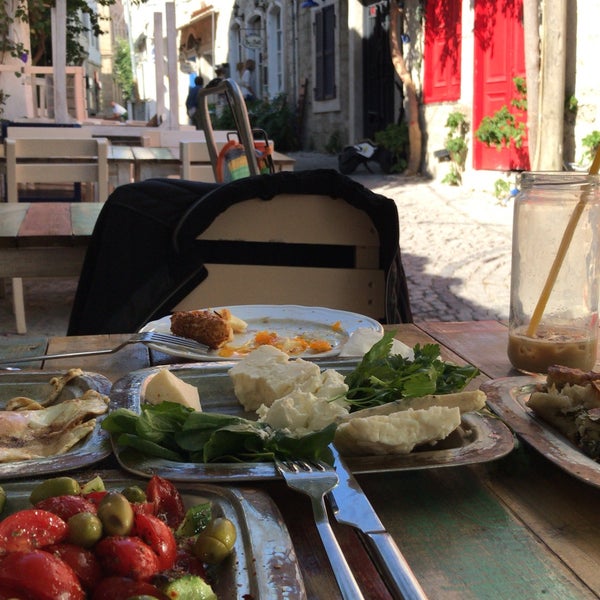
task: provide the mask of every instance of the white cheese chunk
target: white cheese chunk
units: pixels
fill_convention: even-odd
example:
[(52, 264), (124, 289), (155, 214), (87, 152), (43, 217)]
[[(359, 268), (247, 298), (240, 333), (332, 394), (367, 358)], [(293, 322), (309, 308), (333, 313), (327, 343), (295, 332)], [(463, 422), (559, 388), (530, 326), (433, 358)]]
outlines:
[(378, 415), (362, 418), (357, 418), (341, 423), (337, 428), (334, 442), (342, 455), (370, 455), (407, 454), (411, 452), (416, 445), (428, 443), (443, 439), (458, 427), (460, 423), (460, 409), (456, 407), (451, 408), (436, 406), (423, 410), (416, 410), (410, 409), (394, 413), (390, 415)]
[(262, 405), (270, 406), (273, 401), (286, 395), (296, 389), (307, 392), (314, 392), (321, 386), (322, 382), (319, 365), (300, 359), (291, 360), (287, 354), (272, 346), (264, 345), (251, 352), (244, 360), (239, 362), (228, 371), (233, 383), (235, 395), (246, 411), (255, 411)]
[(144, 398), (145, 401), (152, 404), (158, 404), (164, 401), (175, 402), (191, 408), (196, 411), (201, 411), (200, 399), (198, 389), (194, 386), (185, 382), (172, 373), (169, 369), (160, 369), (148, 382), (145, 389)]
[(259, 420), (267, 423), (277, 429), (287, 429), (294, 435), (299, 437), (313, 431), (318, 431), (335, 422), (348, 414), (347, 402), (343, 398), (331, 401), (317, 396), (310, 392), (296, 390), (291, 393), (274, 401), (270, 407), (263, 405), (258, 409)]

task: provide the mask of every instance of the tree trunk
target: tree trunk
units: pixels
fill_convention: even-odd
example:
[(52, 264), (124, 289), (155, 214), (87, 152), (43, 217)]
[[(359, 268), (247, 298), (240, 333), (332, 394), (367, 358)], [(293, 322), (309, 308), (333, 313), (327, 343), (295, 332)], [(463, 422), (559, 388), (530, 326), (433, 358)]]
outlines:
[(403, 83), (407, 100), (408, 127), (409, 143), (409, 152), (408, 163), (405, 175), (415, 175), (420, 172), (422, 143), (422, 136), (419, 121), (419, 110), (416, 89), (415, 85), (406, 66), (398, 37), (399, 21), (399, 16), (402, 10), (399, 6), (397, 0), (392, 0), (390, 11), (390, 42), (391, 56), (394, 67), (397, 74)]
[(531, 170), (538, 170), (537, 157), (538, 122), (539, 116), (540, 59), (539, 13), (538, 0), (523, 0), (523, 15), (526, 77), (527, 93), (527, 113), (528, 141), (530, 164)]

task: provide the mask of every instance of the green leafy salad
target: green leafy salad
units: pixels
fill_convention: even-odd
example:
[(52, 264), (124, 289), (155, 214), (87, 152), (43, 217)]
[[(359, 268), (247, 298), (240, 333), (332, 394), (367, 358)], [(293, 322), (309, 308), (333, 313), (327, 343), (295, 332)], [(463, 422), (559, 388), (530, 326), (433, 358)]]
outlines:
[[(198, 412), (175, 402), (163, 402), (159, 404), (142, 404), (139, 414), (123, 407), (111, 412), (102, 422), (102, 427), (113, 435), (120, 446), (132, 448), (146, 455), (174, 461), (203, 463), (218, 462), (253, 462), (272, 461), (274, 457), (332, 461), (328, 446), (333, 441), (337, 425), (333, 423), (319, 431), (300, 436), (295, 435), (284, 429), (276, 429), (265, 423), (225, 414)], [(435, 344), (414, 347), (414, 361), (391, 353), (394, 332), (387, 332), (364, 356), (359, 365), (344, 378), (349, 388), (346, 397), (350, 404), (350, 411), (387, 403), (395, 400), (432, 394), (443, 394), (461, 391), (479, 373), (476, 368), (469, 366), (458, 366), (442, 361), (439, 355), (439, 346)]]

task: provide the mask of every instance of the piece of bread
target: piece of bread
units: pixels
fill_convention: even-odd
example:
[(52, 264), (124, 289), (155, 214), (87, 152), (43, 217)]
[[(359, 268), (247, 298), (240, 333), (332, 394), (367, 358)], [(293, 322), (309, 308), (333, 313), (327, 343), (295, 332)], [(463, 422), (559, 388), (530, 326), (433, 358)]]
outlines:
[(217, 313), (211, 310), (193, 310), (189, 311), (179, 311), (174, 313), (171, 317), (171, 332), (176, 335), (194, 340), (207, 346), (212, 349), (216, 349), (220, 348), (233, 339), (234, 332), (230, 323)]

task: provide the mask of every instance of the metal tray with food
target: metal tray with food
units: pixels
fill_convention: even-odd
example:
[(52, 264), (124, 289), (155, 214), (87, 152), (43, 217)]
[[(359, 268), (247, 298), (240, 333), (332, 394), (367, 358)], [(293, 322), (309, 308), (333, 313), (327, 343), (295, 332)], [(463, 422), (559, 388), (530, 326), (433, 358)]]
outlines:
[(514, 432), (517, 436), (567, 473), (593, 486), (600, 487), (600, 463), (587, 456), (550, 424), (539, 418), (526, 403), (538, 384), (542, 384), (547, 380), (542, 376), (528, 376), (524, 375), (497, 379), (482, 385), (482, 390), (486, 393), (488, 405)]
[[(380, 456), (347, 456), (346, 461), (354, 473), (420, 469), (434, 467), (463, 465), (497, 459), (509, 453), (514, 447), (514, 438), (511, 432), (501, 421), (490, 414), (472, 412), (464, 414), (460, 427), (445, 440), (434, 447), (423, 447), (408, 454)], [(147, 456), (136, 450), (119, 446), (113, 438), (114, 453), (121, 466), (129, 472), (146, 477), (157, 474), (176, 481), (235, 482), (278, 478), (273, 462), (190, 463)], [(246, 413), (235, 396), (231, 379), (227, 371), (236, 363), (198, 363), (183, 365), (173, 365), (168, 368), (180, 379), (198, 388), (203, 411), (239, 416), (249, 419), (256, 419), (255, 413)], [(133, 407), (134, 411), (139, 412), (144, 396), (145, 387), (150, 378), (164, 367), (135, 371), (116, 382), (111, 393), (116, 405)], [(320, 365), (323, 369), (330, 368), (346, 374), (357, 364), (342, 360), (329, 360)]]
[(99, 425), (108, 408), (106, 404), (112, 383), (101, 374), (84, 372), (78, 369), (69, 371), (36, 371), (0, 372), (0, 480), (43, 475), (82, 468), (99, 461), (111, 454), (109, 435)]
[[(254, 598), (258, 600), (273, 600), (285, 598), (306, 599), (306, 594), (296, 555), (289, 534), (278, 509), (270, 497), (265, 493), (256, 489), (209, 485), (187, 482), (175, 485), (186, 508), (210, 502), (212, 517), (224, 517), (233, 523), (237, 534), (231, 554), (217, 565), (211, 566), (209, 581), (218, 598)], [(2, 516), (6, 516), (19, 510), (32, 507), (29, 501), (30, 493), (41, 480), (8, 482), (3, 485), (6, 496), (6, 504)], [(144, 487), (145, 483), (115, 470), (107, 470), (97, 472), (87, 471), (93, 476), (100, 476), (107, 491), (119, 491), (131, 486)], [(81, 476), (73, 475), (78, 481)]]

